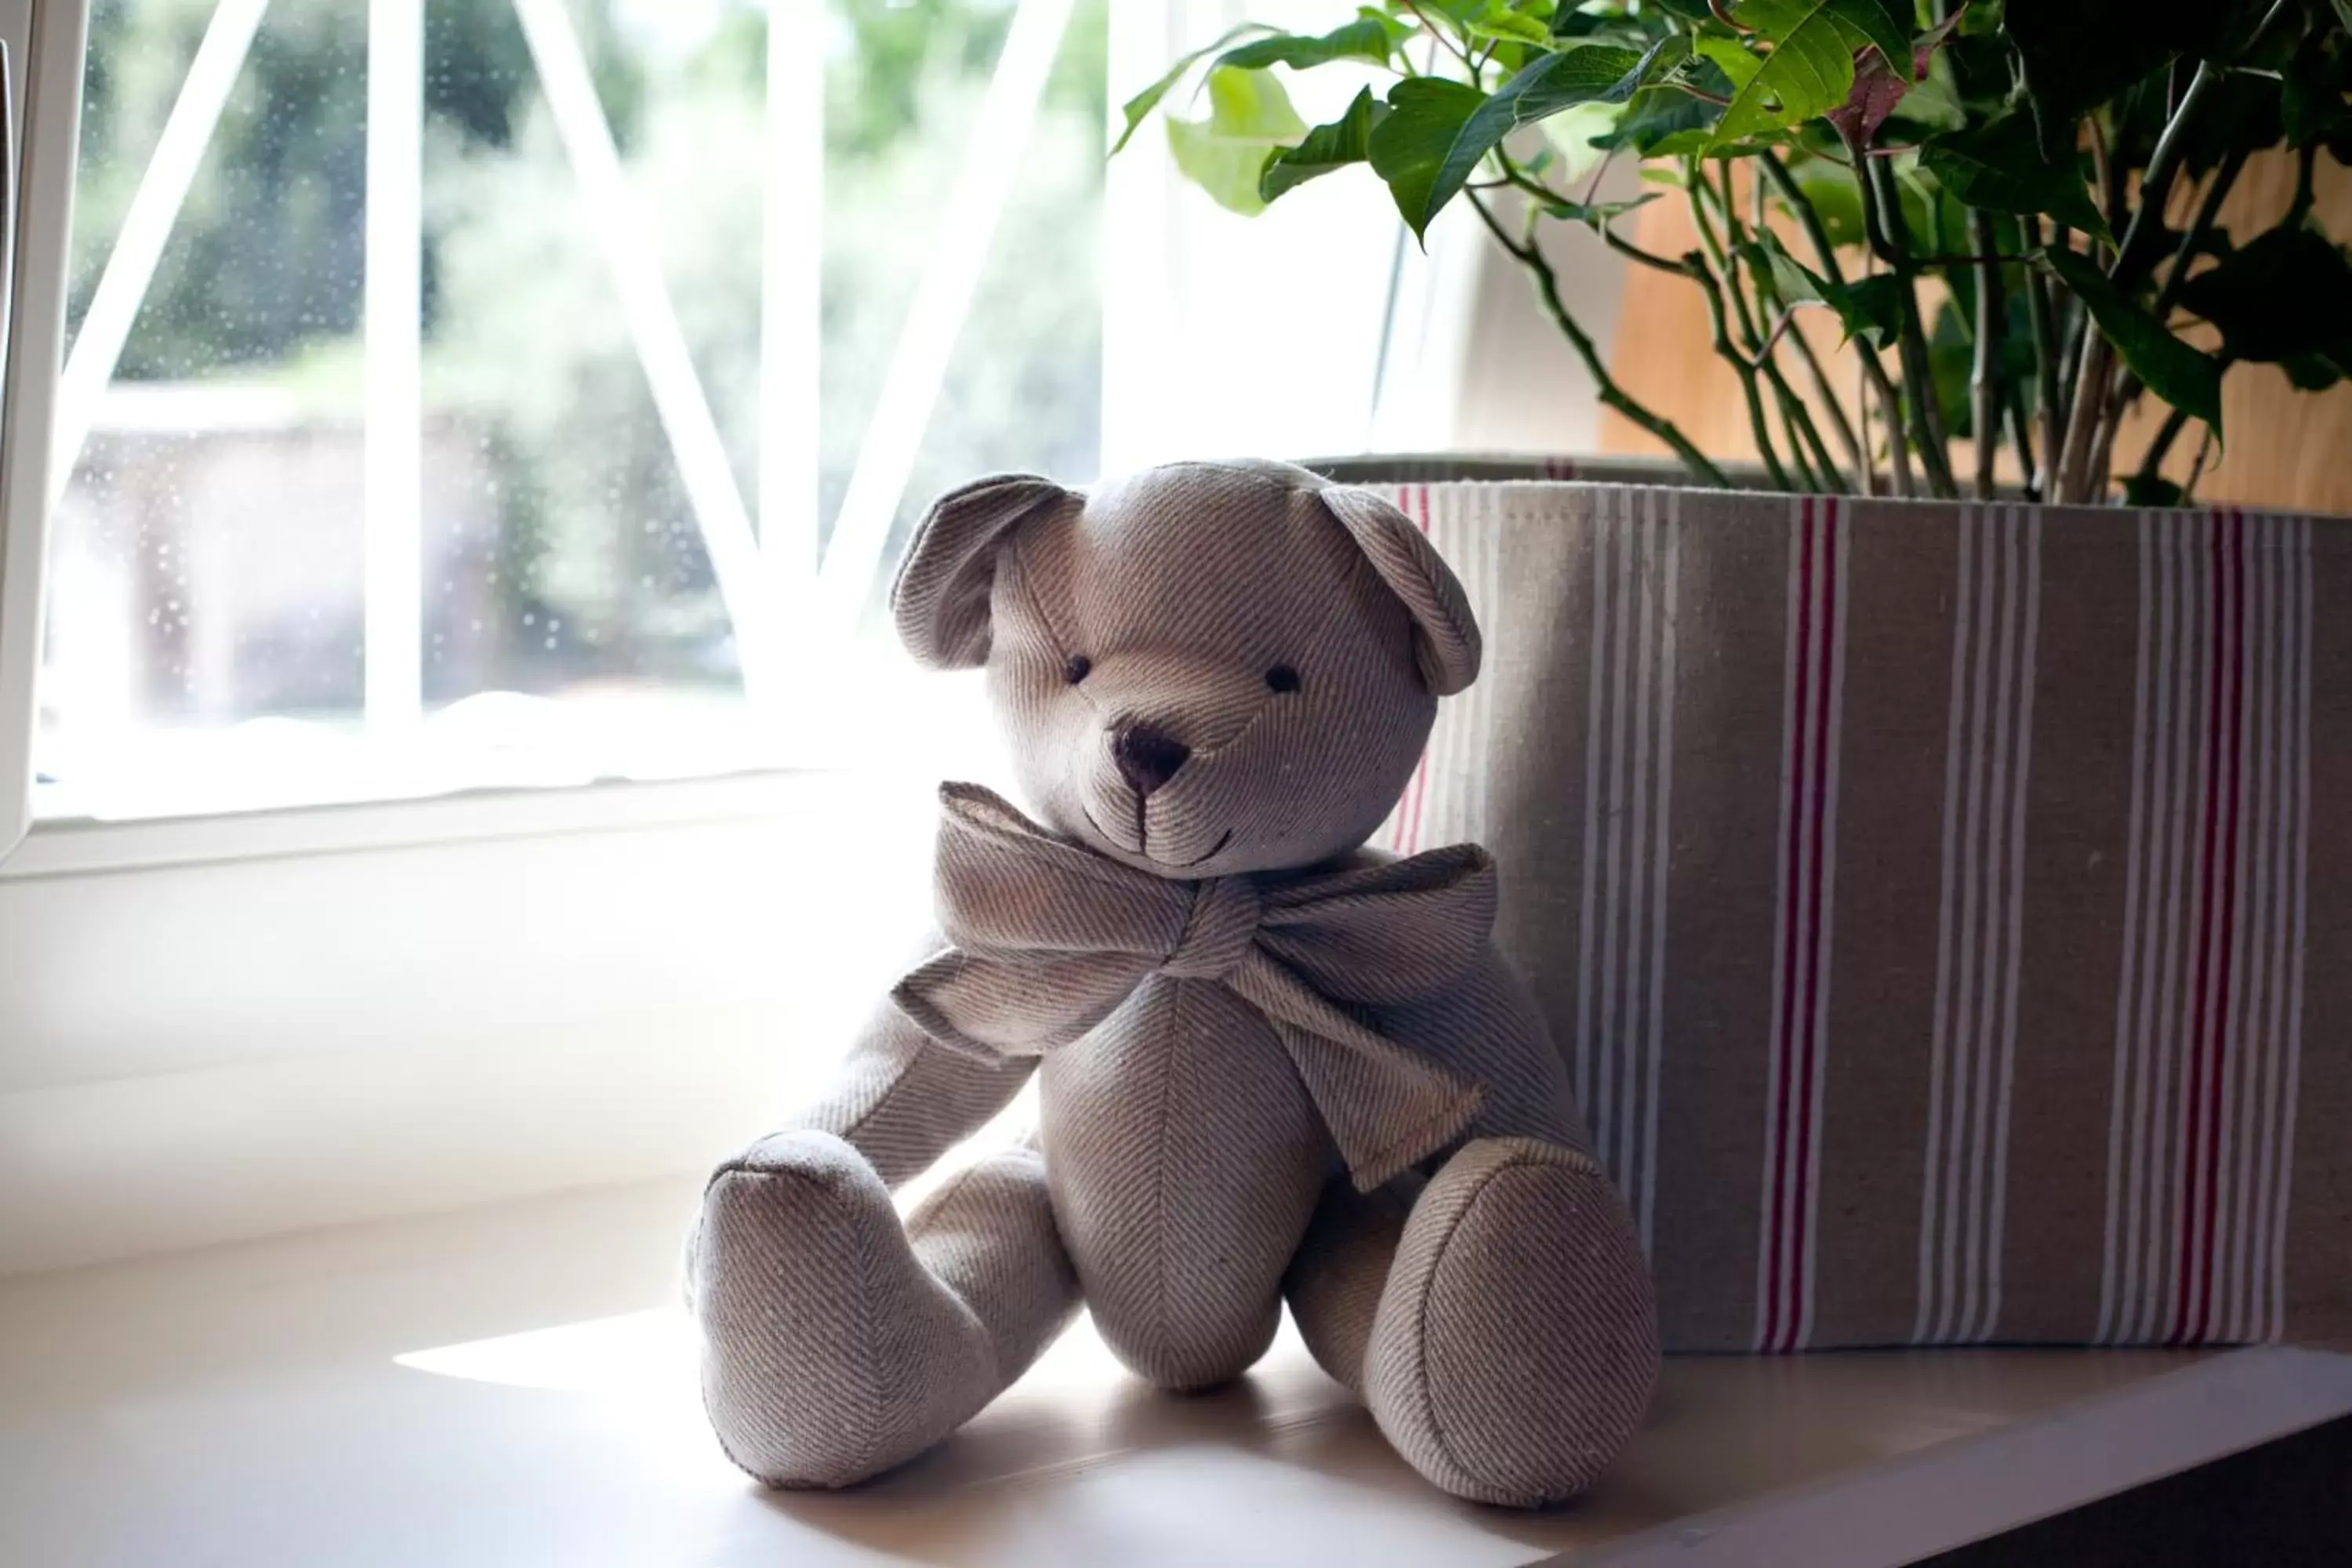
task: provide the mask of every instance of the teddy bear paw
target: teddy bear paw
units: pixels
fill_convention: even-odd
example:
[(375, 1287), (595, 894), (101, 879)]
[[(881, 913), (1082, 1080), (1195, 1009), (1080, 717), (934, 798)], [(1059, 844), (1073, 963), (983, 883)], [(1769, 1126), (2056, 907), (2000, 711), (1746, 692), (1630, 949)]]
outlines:
[(823, 1131), (800, 1131), (772, 1135), (719, 1168), (709, 1182), (689, 1257), (689, 1296), (702, 1331), (704, 1403), (723, 1447), (737, 1464), (767, 1485), (839, 1488), (887, 1469), (937, 1441), (995, 1391), (994, 1352), (974, 1315), (918, 1262), (883, 1182), (854, 1147)]

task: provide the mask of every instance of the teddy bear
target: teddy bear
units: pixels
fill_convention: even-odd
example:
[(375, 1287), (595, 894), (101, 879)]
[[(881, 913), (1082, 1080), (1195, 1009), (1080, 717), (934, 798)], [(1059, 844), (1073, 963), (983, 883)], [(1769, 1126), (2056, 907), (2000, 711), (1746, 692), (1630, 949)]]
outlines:
[[(1081, 493), (1034, 475), (989, 477), (946, 494), (919, 523), (890, 594), (897, 634), (918, 662), (944, 670), (980, 667), (1033, 819), (983, 788), (942, 788), (933, 934), (923, 959), (880, 1004), (822, 1100), (715, 1170), (688, 1248), (688, 1291), (702, 1333), (704, 1404), (725, 1451), (773, 1487), (845, 1487), (898, 1465), (940, 1440), (1013, 1383), (1084, 1305), (1106, 1344), (1139, 1376), (1171, 1391), (1203, 1390), (1239, 1377), (1266, 1351), (1286, 1302), (1307, 1349), (1429, 1482), (1466, 1500), (1536, 1507), (1587, 1489), (1642, 1419), (1659, 1368), (1653, 1289), (1628, 1209), (1594, 1159), (1546, 1024), (1492, 943), (1496, 867), (1471, 845), (1398, 858), (1365, 848), (1420, 759), (1439, 701), (1475, 678), (1480, 637), (1461, 585), (1412, 521), (1379, 497), (1282, 463), (1171, 464)], [(961, 1169), (901, 1221), (890, 1194), (1004, 1108), (1034, 1075), (1035, 1131)]]

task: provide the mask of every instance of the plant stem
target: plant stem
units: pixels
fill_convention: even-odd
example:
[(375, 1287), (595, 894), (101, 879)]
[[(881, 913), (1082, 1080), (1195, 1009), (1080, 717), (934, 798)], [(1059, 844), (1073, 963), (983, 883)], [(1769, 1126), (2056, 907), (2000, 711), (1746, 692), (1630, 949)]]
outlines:
[(2036, 478), (2034, 448), (2021, 386), (2011, 384), (2003, 401), (2012, 442), (2018, 453), (2023, 484), (2031, 499), (2041, 500), (2043, 492)]
[(2073, 379), (2075, 391), (2068, 418), (2062, 456), (2057, 461), (2058, 489), (2054, 500), (2072, 505), (2088, 498), (2089, 473), (2102, 405), (2098, 389), (2105, 387), (2109, 363), (2109, 345), (2103, 332), (2092, 326), (2084, 332), (2078, 369)]
[[(2150, 442), (2137, 472), (2140, 481), (2152, 481), (2160, 477), (2161, 467), (2170, 449), (2193, 416), (2187, 410), (2176, 406), (2170, 410), (2165, 421)], [(2225, 354), (2220, 357), (2224, 372), (2232, 361)]]
[[(1995, 494), (2000, 431), (2000, 388), (1998, 375), (2001, 330), (2005, 319), (1999, 266), (1990, 262), (1979, 263), (1976, 303), (1976, 340), (1971, 369), (1972, 424), (1976, 446), (1974, 485), (1977, 499), (1990, 500)], [(1971, 215), (1972, 238), (1981, 251), (1993, 248), (1992, 222), (1988, 215), (1979, 210)]]
[(1822, 411), (1831, 425), (1832, 432), (1856, 473), (1864, 493), (1868, 493), (1868, 476), (1871, 465), (1861, 441), (1817, 354), (1802, 332), (1792, 327), (1787, 333), (1821, 401)]
[(2221, 205), (2248, 161), (2249, 153), (2244, 149), (2234, 149), (2225, 156), (2205, 193), (2195, 214), (2177, 247), (2164, 283), (2152, 308), (2158, 320), (2165, 320), (2186, 281), (2195, 256), (2214, 227)]
[(2191, 502), (2197, 489), (2206, 470), (2207, 464), (2216, 443), (2215, 432), (2209, 425), (2205, 429), (2193, 462), (2191, 470), (2182, 488), (2181, 500), (2184, 505)]
[[(1794, 391), (1777, 362), (1777, 351), (1783, 339), (1792, 335), (1793, 311), (1781, 300), (1769, 268), (1749, 264), (1748, 273), (1760, 315), (1776, 318), (1756, 353), (1774, 387), (1788, 439), (1802, 468), (1807, 468), (1818, 490), (1843, 493), (1849, 489), (1844, 476), (1837, 468), (1802, 397)], [(1748, 181), (1750, 214), (1748, 229), (1738, 234), (1744, 244), (1748, 233), (1762, 234), (1767, 230), (1769, 218), (1765, 179), (1751, 172)], [(1730, 196), (1731, 174), (1727, 164), (1725, 174), (1726, 197)], [(1823, 388), (1829, 407), (1836, 412), (1836, 402)]]
[(2160, 479), (2162, 465), (2171, 447), (2192, 417), (2184, 408), (2173, 407), (2149, 444), (2137, 472), (2137, 479), (2144, 484)]
[(1752, 440), (1776, 489), (1786, 491), (1793, 488), (1772, 443), (1763, 409), (1755, 367), (1733, 346), (1728, 334), (1722, 290), (1705, 256), (1695, 250), (1690, 256), (1693, 277), (1704, 292), (1708, 310), (1714, 352), (1732, 365), (1738, 375), (1748, 412)]
[(1475, 78), (1478, 75), (1477, 69), (1466, 54), (1428, 19), (1415, 0), (1402, 0), (1404, 8), (1411, 11), (1431, 38), (1454, 56)]
[[(1843, 287), (1845, 276), (1820, 214), (1777, 153), (1767, 149), (1759, 160), (1786, 205), (1804, 230), (1824, 278)], [(1873, 347), (1865, 342), (1856, 346), (1864, 380), (1876, 399), (1886, 432), (1895, 495), (1907, 498), (1915, 491), (1909, 454), (1897, 415), (1896, 393)], [(1863, 474), (1864, 493), (1874, 493), (1874, 465), (1865, 431), (1859, 440), (1857, 465)], [(1824, 380), (1824, 396), (1833, 408), (1838, 401), (1827, 393)]]
[[(2024, 471), (2044, 499), (2053, 497), (2060, 440), (2059, 349), (2048, 283), (2039, 268), (2028, 268), (2024, 278), (2035, 355), (2042, 447), (2045, 466), (2038, 475), (2029, 458)], [(2030, 216), (2023, 220), (2028, 245), (2038, 245), (2041, 236), (2041, 219)], [(2021, 457), (2026, 453), (2025, 443), (2020, 442)]]
[(1611, 248), (1642, 265), (1679, 276), (1687, 274), (1687, 268), (1682, 264), (1625, 240), (1614, 233), (1612, 226), (1605, 223), (1598, 226), (1598, 231), (1604, 243)]
[[(1781, 490), (1792, 488), (1771, 439), (1759, 385), (1759, 367), (1752, 357), (1759, 342), (1727, 248), (1707, 216), (1704, 197), (1715, 198), (1727, 223), (1735, 224), (1727, 195), (1718, 195), (1706, 179), (1702, 164), (1694, 158), (1686, 163), (1687, 193), (1691, 216), (1706, 251), (1692, 253), (1694, 275), (1706, 293), (1715, 352), (1732, 365), (1740, 377), (1753, 438), (1765, 467)], [(1738, 314), (1746, 356), (1734, 346), (1726, 324), (1724, 293), (1727, 289)]]
[(2166, 123), (2141, 178), (2138, 204), (2126, 229), (2109, 276), (2127, 289), (2154, 264), (2153, 247), (2162, 226), (2163, 212), (2188, 140), (2188, 130), (2222, 74), (2211, 62), (2200, 62), (2179, 104)]
[[(1727, 477), (1677, 426), (1625, 394), (1608, 371), (1590, 336), (1580, 328), (1560, 297), (1557, 274), (1530, 236), (1525, 242), (1514, 241), (1497, 220), (1487, 202), (1473, 195), (1467, 200), (1497, 242), (1532, 278), (1541, 302), (1593, 380), (1598, 399), (1664, 444), (1678, 456), (1694, 479), (1703, 485), (1724, 489), (1733, 488)], [(1537, 216), (1531, 207), (1530, 221)]]
[(1889, 238), (1900, 220), (1901, 211), (1892, 170), (1874, 160), (1867, 173), (1861, 176), (1864, 217), (1873, 251), (1886, 260), (1900, 287), (1898, 348), (1904, 378), (1904, 401), (1923, 466), (1935, 494), (1948, 500), (1957, 495), (1945, 446), (1940, 411), (1937, 404), (1914, 280), (1907, 258)]
[(2315, 142), (2298, 149), (2298, 175), (2295, 194), (2287, 214), (2281, 218), (2280, 227), (2291, 229), (2300, 228), (2307, 220), (2315, 200), (2315, 157), (2319, 149)]

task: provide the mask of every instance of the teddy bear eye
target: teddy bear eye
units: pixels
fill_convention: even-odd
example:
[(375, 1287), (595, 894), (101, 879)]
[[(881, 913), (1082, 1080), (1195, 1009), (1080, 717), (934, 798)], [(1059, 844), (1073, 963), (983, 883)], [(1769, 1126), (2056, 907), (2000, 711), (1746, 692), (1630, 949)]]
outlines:
[(1277, 664), (1266, 671), (1265, 678), (1266, 684), (1273, 692), (1287, 694), (1297, 691), (1301, 686), (1301, 678), (1295, 668), (1286, 664)]
[(1074, 685), (1082, 682), (1091, 671), (1092, 666), (1091, 660), (1084, 655), (1074, 655), (1066, 661), (1064, 673), (1068, 683)]

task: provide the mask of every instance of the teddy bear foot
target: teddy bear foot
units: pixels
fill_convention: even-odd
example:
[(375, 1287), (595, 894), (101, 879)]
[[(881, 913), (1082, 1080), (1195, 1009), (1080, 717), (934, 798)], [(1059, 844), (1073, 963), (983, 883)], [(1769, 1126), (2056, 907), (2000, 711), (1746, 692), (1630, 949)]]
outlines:
[(1381, 1295), (1363, 1363), (1363, 1390), (1378, 1425), (1412, 1465), (1444, 1490), (1475, 1500), (1528, 1508), (1565, 1500), (1585, 1491), (1626, 1442), (1648, 1407), (1660, 1362), (1652, 1288), (1630, 1215), (1597, 1164), (1583, 1154), (1533, 1139), (1476, 1139), (1454, 1154), (1414, 1202)]
[(1053, 1232), (1040, 1162), (1029, 1150), (1007, 1151), (971, 1169), (932, 1197), (902, 1228), (885, 1184), (856, 1149), (826, 1132), (803, 1131), (773, 1134), (719, 1168), (709, 1184), (689, 1264), (689, 1293), (702, 1330), (704, 1403), (724, 1449), (748, 1473), (774, 1487), (843, 1487), (871, 1477), (925, 1450), (992, 1399), (1070, 1318), (1077, 1287)]
[(958, 1175), (901, 1226), (883, 1181), (852, 1145), (815, 1130), (764, 1137), (710, 1177), (689, 1258), (689, 1294), (703, 1333), (703, 1403), (727, 1457), (769, 1486), (851, 1486), (923, 1453), (1013, 1382), (1076, 1311), (1077, 1285), (1054, 1233), (1042, 1163), (1031, 1150), (1004, 1151)]

